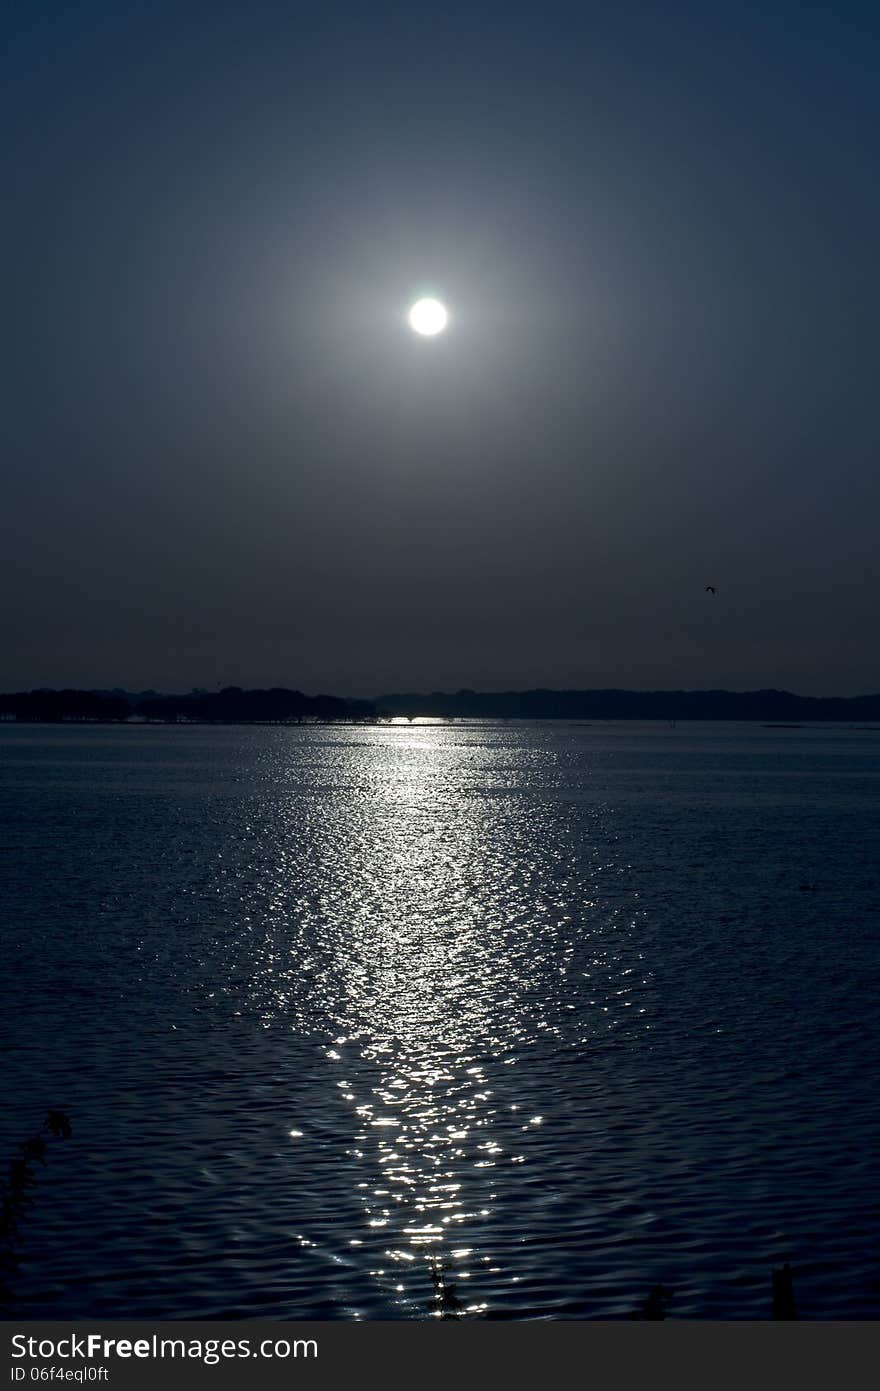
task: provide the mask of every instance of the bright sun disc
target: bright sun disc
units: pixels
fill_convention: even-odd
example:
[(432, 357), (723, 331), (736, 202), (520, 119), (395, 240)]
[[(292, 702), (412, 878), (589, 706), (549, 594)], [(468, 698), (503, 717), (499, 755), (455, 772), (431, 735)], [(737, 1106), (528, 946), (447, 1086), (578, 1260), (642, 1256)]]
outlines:
[(425, 336), (432, 336), (442, 331), (446, 326), (448, 319), (448, 314), (444, 305), (438, 300), (431, 298), (424, 298), (414, 303), (409, 312), (409, 322), (412, 328), (418, 333)]

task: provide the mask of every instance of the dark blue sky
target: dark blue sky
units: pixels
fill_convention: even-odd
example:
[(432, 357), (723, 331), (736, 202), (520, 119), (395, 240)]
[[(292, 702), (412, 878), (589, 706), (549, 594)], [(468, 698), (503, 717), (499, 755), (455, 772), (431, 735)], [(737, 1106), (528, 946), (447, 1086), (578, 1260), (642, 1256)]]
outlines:
[[(873, 4), (370, 5), (31, 3), (5, 6), (3, 54), (5, 344), (0, 689), (39, 684), (158, 686), (277, 683), (347, 693), (462, 686), (786, 687), (815, 694), (878, 692), (878, 178), (880, 14)], [(439, 340), (418, 341), (404, 324), (408, 303), (427, 288), (450, 304), (453, 326)]]

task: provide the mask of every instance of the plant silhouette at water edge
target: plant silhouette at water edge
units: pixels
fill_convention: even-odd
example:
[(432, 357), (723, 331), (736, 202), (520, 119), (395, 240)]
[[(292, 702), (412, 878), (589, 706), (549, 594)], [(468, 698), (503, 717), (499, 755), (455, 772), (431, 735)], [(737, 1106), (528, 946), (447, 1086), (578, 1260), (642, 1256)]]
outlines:
[(0, 1183), (0, 1292), (0, 1302), (10, 1303), (14, 1297), (9, 1281), (13, 1278), (21, 1263), (17, 1248), (20, 1243), (20, 1218), (30, 1204), (30, 1191), (36, 1183), (36, 1165), (45, 1166), (47, 1147), (47, 1137), (69, 1139), (73, 1133), (70, 1119), (62, 1109), (50, 1108), (39, 1131), (18, 1144), (18, 1155), (10, 1160), (7, 1178)]

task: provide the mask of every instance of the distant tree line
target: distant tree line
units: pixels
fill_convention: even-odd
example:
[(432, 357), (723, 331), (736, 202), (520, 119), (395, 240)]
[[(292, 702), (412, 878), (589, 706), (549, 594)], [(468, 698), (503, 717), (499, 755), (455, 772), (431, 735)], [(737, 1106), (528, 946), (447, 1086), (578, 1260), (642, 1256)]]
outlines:
[(128, 699), (95, 692), (68, 689), (56, 690), (39, 690), (0, 695), (0, 718), (22, 721), (117, 721), (125, 719), (133, 712)]
[(195, 689), (188, 694), (168, 695), (150, 691), (134, 694), (125, 691), (39, 690), (0, 695), (0, 719), (30, 722), (122, 721), (134, 718), (160, 723), (296, 723), (306, 721), (368, 722), (396, 716), (487, 719), (666, 720), (742, 720), (776, 723), (829, 720), (853, 723), (880, 722), (880, 695), (846, 698), (803, 697), (786, 691), (762, 690), (754, 692), (702, 691), (639, 692), (620, 690), (578, 691), (537, 690), (500, 693), (470, 691), (394, 694), (373, 701), (320, 694), (313, 696), (284, 688), (246, 690), (234, 685), (214, 692)]
[(458, 718), (606, 720), (610, 719), (669, 720), (747, 720), (771, 722), (829, 720), (851, 722), (880, 721), (880, 694), (853, 698), (802, 697), (785, 691), (769, 690), (739, 693), (722, 690), (698, 691), (557, 690), (539, 689), (520, 692), (489, 693), (463, 689), (453, 694), (440, 692), (392, 694), (379, 697), (376, 702), (381, 711), (399, 716), (428, 716)]
[(186, 695), (165, 695), (149, 692), (139, 696), (117, 691), (41, 690), (0, 695), (0, 718), (24, 722), (68, 722), (123, 721), (135, 717), (153, 722), (288, 723), (307, 720), (361, 722), (376, 719), (377, 711), (369, 701), (349, 700), (323, 694), (310, 697), (301, 692), (281, 688), (246, 690), (239, 687), (228, 687), (216, 692), (194, 691)]
[(376, 718), (377, 711), (369, 701), (351, 700), (324, 694), (309, 697), (300, 691), (281, 688), (247, 690), (232, 686), (214, 693), (202, 691), (185, 696), (170, 695), (149, 697), (138, 702), (134, 712), (148, 719), (166, 721), (188, 720), (227, 723), (250, 722), (296, 722), (304, 720), (365, 721)]

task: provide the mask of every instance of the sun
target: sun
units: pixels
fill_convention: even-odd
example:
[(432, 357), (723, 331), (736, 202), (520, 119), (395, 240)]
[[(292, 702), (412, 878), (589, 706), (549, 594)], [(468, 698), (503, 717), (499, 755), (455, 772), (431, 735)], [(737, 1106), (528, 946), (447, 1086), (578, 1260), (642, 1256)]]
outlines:
[(449, 316), (445, 305), (437, 299), (431, 298), (421, 298), (411, 306), (408, 317), (410, 325), (415, 332), (423, 336), (434, 336), (446, 328)]

